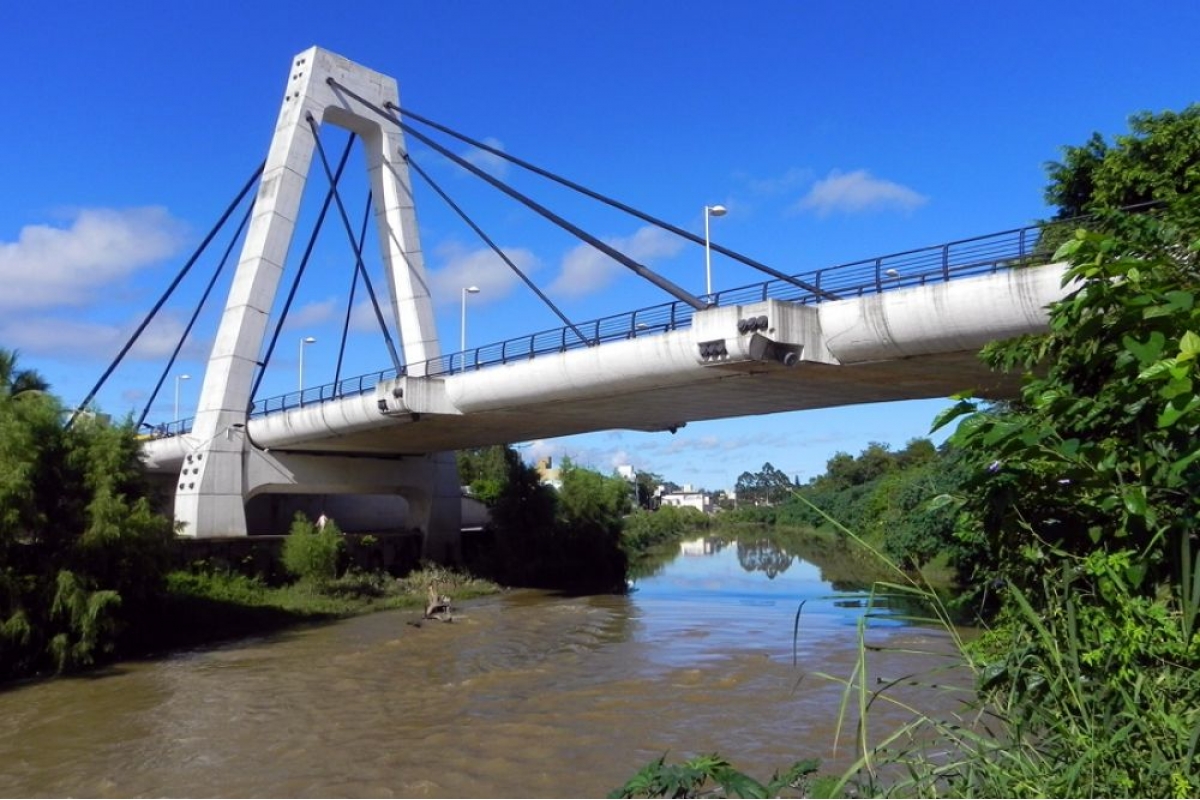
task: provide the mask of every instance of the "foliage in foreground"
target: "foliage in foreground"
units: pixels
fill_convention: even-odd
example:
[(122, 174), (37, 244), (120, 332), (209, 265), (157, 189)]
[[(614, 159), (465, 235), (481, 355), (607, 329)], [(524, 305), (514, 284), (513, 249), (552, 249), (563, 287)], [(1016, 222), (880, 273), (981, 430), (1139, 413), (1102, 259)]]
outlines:
[[(834, 788), (868, 795), (990, 797), (1195, 797), (1200, 789), (1200, 573), (1196, 568), (1200, 521), (1200, 369), (1200, 204), (1200, 106), (1179, 114), (1135, 116), (1135, 131), (1111, 148), (1097, 138), (1053, 168), (1050, 197), (1072, 216), (1080, 210), (1095, 214), (1093, 229), (1077, 232), (1057, 253), (1069, 262), (1070, 294), (1050, 309), (1051, 333), (993, 345), (984, 354), (993, 366), (1029, 370), (1021, 397), (1004, 407), (983, 407), (966, 399), (938, 421), (963, 418), (950, 443), (962, 450), (975, 475), (961, 499), (960, 531), (981, 554), (977, 584), (999, 602), (993, 628), (978, 644), (965, 646), (940, 611), (936, 614), (957, 646), (939, 676), (911, 676), (881, 685), (872, 670), (878, 648), (869, 639), (868, 616), (860, 626), (860, 658), (850, 677), (828, 676), (845, 684), (843, 720), (856, 711), (857, 763)], [(902, 691), (909, 685), (958, 690), (975, 699), (947, 719), (912, 709), (912, 721), (876, 742), (866, 738), (871, 710), (884, 703), (907, 703)], [(1146, 200), (1158, 203), (1154, 216), (1122, 213), (1114, 206)], [(880, 589), (923, 596), (938, 610), (937, 598), (922, 586), (891, 584)], [(944, 679), (956, 670), (968, 678), (955, 687)]]
[(15, 354), (0, 350), (0, 680), (51, 670), (61, 672), (85, 666), (114, 651), (119, 639), (161, 600), (173, 542), (171, 521), (151, 512), (139, 458), (140, 449), (131, 424), (113, 425), (98, 416), (82, 415), (69, 427), (61, 403), (45, 391), (45, 382), (29, 370), (17, 370)]
[(646, 765), (624, 785), (609, 794), (609, 798), (660, 797), (676, 798), (701, 796), (713, 793), (718, 788), (724, 797), (756, 798), (781, 797), (786, 790), (798, 796), (807, 796), (813, 775), (819, 767), (819, 761), (814, 758), (798, 761), (782, 774), (777, 773), (764, 784), (736, 769), (725, 759), (715, 754), (699, 756), (677, 765), (665, 764), (665, 756)]

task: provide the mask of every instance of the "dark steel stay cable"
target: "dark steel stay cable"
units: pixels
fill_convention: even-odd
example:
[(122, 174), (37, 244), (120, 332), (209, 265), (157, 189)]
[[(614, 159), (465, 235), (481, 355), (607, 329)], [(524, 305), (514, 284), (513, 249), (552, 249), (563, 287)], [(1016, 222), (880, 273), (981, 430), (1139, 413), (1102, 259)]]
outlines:
[[(352, 273), (352, 279), (347, 302), (345, 319), (342, 332), (334, 378), (334, 392), (338, 390), (351, 317), (359, 274), (356, 268)], [(368, 190), (365, 206), (356, 249), (356, 253), (360, 259), (365, 239), (373, 201), (373, 191)]]
[(402, 156), (409, 164), (460, 217), (526, 284), (580, 339), (583, 343), (590, 346), (592, 343), (528, 277), (512, 261), (495, 243), (443, 190), (416, 162), (408, 153)]
[(387, 120), (400, 127), (403, 131), (491, 185), (590, 245), (645, 279), (697, 310), (705, 310), (708, 305), (674, 283), (652, 271), (528, 197), (515, 190), (400, 120), (396, 115), (377, 106), (331, 78), (326, 78), (327, 84), (346, 94)]
[[(413, 112), (404, 109), (389, 102), (387, 107), (409, 118), (447, 134), (463, 142), (497, 156), (532, 172), (583, 194), (589, 197), (698, 244), (706, 244), (703, 238), (574, 182), (451, 129)], [(772, 276), (790, 283), (829, 300), (839, 299), (836, 295), (797, 278), (774, 269), (744, 255), (712, 242), (708, 242), (710, 249)]]
[(235, 209), (242, 201), (261, 175), (265, 167), (265, 160), (255, 171), (209, 232), (164, 293), (133, 333), (93, 388), (74, 411), (64, 426), (67, 431), (71, 428), (80, 410), (86, 409), (104, 384), (169, 298)]
[(250, 407), (253, 408), (253, 400), (257, 395), (261, 382), (265, 376), (265, 367), (270, 361), (298, 289), (299, 284), (308, 264), (319, 234), (333, 198), (337, 183), (340, 179), (351, 152), (355, 134), (351, 133), (348, 138), (339, 163), (336, 175), (330, 175), (330, 188), (327, 192), (320, 211), (316, 219), (298, 268), (264, 356), (258, 363), (258, 367), (250, 396), (251, 400)]
[[(137, 428), (141, 428), (158, 393), (173, 367), (182, 348), (207, 302), (216, 283), (228, 262), (234, 247), (241, 237), (253, 212), (254, 204), (249, 204), (234, 234), (231, 238), (216, 269), (210, 279), (174, 349), (151, 395), (138, 420)], [(179, 423), (179, 419), (172, 422)], [(182, 433), (181, 429), (175, 433)]]
[[(356, 267), (361, 273), (373, 305), (380, 328), (397, 373), (401, 371), (402, 365), (383, 315), (361, 256), (361, 252), (356, 251)], [(309, 112), (305, 115), (313, 134), (319, 156), (327, 175), (331, 181), (333, 196), (336, 203), (347, 235), (353, 248), (356, 239), (343, 203), (337, 190), (319, 135), (318, 127), (314, 116)]]

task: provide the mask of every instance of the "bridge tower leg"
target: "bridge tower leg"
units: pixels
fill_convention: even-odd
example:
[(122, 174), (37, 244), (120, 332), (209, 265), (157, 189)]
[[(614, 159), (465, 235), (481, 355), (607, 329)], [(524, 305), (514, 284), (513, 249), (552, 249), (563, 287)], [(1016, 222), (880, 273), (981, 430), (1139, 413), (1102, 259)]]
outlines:
[[(441, 355), (419, 241), (408, 168), (402, 156), (406, 150), (401, 128), (326, 82), (331, 77), (377, 107), (400, 103), (395, 80), (316, 47), (295, 56), (240, 259), (205, 375), (191, 437), (193, 451), (183, 467), (176, 491), (175, 513), (185, 536), (206, 537), (248, 534), (244, 503), (254, 490), (248, 460), (271, 457), (249, 446), (245, 430), (252, 388), (270, 314), (291, 242), (316, 142), (307, 120), (310, 114), (319, 125), (331, 124), (353, 131), (363, 141), (374, 205), (374, 216), (389, 286), (392, 316), (397, 324), (410, 376), (423, 374), (426, 361)], [(454, 496), (453, 504), (443, 499), (427, 510), (430, 519), (416, 521), (433, 538), (457, 537), (459, 516), (457, 475), (448, 475), (441, 456), (430, 461), (440, 464), (438, 497)]]

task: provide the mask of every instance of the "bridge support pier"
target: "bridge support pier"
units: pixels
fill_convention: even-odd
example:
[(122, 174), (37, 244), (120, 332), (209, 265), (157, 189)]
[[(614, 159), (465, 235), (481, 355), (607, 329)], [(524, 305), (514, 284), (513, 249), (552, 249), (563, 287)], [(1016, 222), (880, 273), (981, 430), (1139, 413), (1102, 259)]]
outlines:
[[(426, 361), (437, 358), (440, 351), (419, 238), (403, 135), (395, 120), (381, 118), (369, 108), (400, 104), (396, 81), (319, 48), (311, 48), (293, 58), (283, 101), (237, 269), (205, 373), (188, 454), (176, 486), (175, 515), (185, 536), (205, 537), (247, 534), (245, 503), (261, 492), (398, 493), (406, 495), (436, 557), (452, 557), (456, 550), (459, 489), (452, 456), (429, 455), (419, 468), (386, 467), (385, 459), (373, 458), (370, 475), (343, 456), (349, 474), (339, 475), (331, 468), (311, 467), (294, 452), (284, 455), (255, 448), (249, 440), (248, 415), (268, 323), (291, 244), (316, 144), (312, 126), (333, 125), (353, 132), (362, 142), (383, 266), (388, 282), (391, 326), (400, 332), (405, 367), (394, 354), (396, 370), (406, 369), (408, 375), (424, 375)], [(367, 100), (366, 105), (339, 87)]]
[[(243, 473), (247, 481), (242, 493), (189, 496), (196, 499), (190, 512), (201, 525), (217, 526), (222, 536), (286, 532), (295, 511), (303, 511), (312, 519), (324, 512), (333, 517), (345, 532), (391, 532), (402, 528), (419, 530), (423, 536), (422, 558), (441, 563), (455, 563), (460, 559), (461, 495), (454, 452), (398, 457), (350, 456), (250, 449), (245, 454)], [(265, 496), (280, 496), (281, 501), (265, 506), (259, 501)], [(253, 504), (252, 514), (246, 511)]]

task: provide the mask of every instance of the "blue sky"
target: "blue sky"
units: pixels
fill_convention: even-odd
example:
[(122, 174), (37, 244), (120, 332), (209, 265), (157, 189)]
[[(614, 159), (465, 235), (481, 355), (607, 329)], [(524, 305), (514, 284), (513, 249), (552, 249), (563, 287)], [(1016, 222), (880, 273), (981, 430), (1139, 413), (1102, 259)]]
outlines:
[[(4, 4), (0, 9), (3, 128), (0, 172), (0, 346), (18, 349), (68, 403), (80, 401), (266, 151), (293, 55), (315, 44), (397, 78), (404, 106), (701, 235), (704, 204), (725, 204), (729, 215), (712, 221), (713, 240), (790, 273), (1023, 225), (1043, 215), (1044, 163), (1093, 133), (1124, 133), (1131, 113), (1181, 109), (1197, 99), (1199, 5), (1191, 2), (1004, 2), (653, 2), (398, 2), (353, 5), (265, 2)], [(566, 455), (605, 471), (626, 462), (681, 483), (720, 488), (767, 461), (805, 481), (837, 451), (856, 453), (873, 440), (899, 446), (926, 433), (941, 400), (691, 424), (674, 435), (610, 432), (528, 444), (527, 455)], [(668, 301), (660, 291), (613, 267), (415, 144), (412, 153), (574, 321)], [(554, 315), (481, 249), (483, 245), (418, 182), (418, 212), (444, 351), (458, 350), (461, 287), (482, 287), (468, 302), (468, 340), (477, 345), (559, 325)], [(352, 261), (339, 224), (328, 224), (266, 376), (262, 397), (295, 389), (300, 338), (317, 337), (304, 351), (306, 384), (331, 380)], [(703, 250), (644, 230), (643, 224), (520, 178), (504, 172), (548, 206), (697, 294), (704, 290)], [(201, 288), (195, 278), (99, 396), (101, 408), (116, 415), (141, 408)], [(216, 316), (206, 315), (167, 380), (149, 419), (171, 420), (175, 375), (190, 374), (180, 385), (181, 415), (193, 410)], [(387, 367), (387, 353), (358, 311), (344, 376)], [(714, 287), (731, 288), (761, 279), (749, 270), (714, 255)], [(324, 193), (324, 179), (314, 165), (312, 196)], [(347, 187), (352, 216), (364, 199)]]

